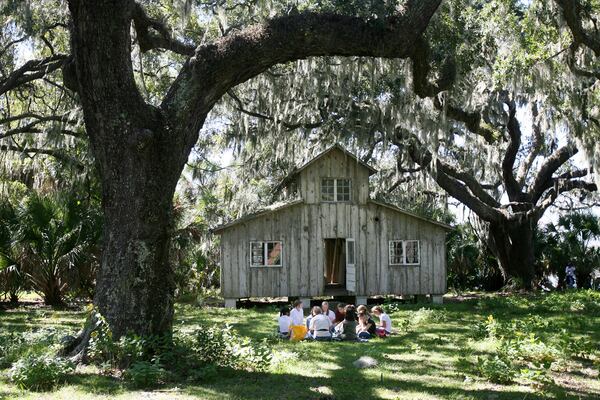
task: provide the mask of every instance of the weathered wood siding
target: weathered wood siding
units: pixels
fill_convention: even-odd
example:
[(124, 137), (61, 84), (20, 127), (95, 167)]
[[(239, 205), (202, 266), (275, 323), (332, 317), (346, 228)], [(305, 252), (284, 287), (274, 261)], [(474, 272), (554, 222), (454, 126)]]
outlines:
[(321, 184), (322, 178), (347, 178), (351, 179), (351, 199), (350, 203), (357, 204), (365, 204), (369, 198), (369, 187), (368, 182), (369, 174), (369, 170), (339, 149), (334, 149), (326, 156), (319, 159), (299, 173), (298, 180), (300, 195), (306, 203), (310, 204), (319, 203), (321, 200)]
[[(306, 297), (323, 295), (325, 258), (323, 238), (354, 238), (356, 249), (356, 295), (399, 294), (444, 294), (446, 286), (445, 228), (390, 208), (369, 202), (365, 204), (349, 203), (322, 203), (314, 202), (309, 204), (296, 204), (229, 227), (222, 231), (221, 248), (221, 275), (223, 296), (229, 298), (255, 297), (302, 296)], [(282, 267), (250, 267), (250, 241), (278, 240), (283, 241)], [(414, 240), (420, 240), (421, 262), (419, 266), (388, 266), (389, 240)], [(325, 172), (323, 176), (331, 176)]]

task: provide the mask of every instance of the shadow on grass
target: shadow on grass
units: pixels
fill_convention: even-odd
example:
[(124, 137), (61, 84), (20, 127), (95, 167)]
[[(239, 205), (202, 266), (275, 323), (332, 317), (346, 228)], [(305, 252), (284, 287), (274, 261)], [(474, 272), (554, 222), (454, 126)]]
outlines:
[(119, 379), (109, 376), (102, 375), (97, 373), (81, 372), (79, 371), (69, 376), (67, 383), (76, 387), (81, 391), (94, 394), (109, 395), (116, 395), (124, 392), (128, 390)]

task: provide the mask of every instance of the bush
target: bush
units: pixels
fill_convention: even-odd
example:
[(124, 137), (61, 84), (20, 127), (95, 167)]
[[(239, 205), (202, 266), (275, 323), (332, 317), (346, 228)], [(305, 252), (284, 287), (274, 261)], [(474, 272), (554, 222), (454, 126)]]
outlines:
[(196, 335), (196, 341), (194, 350), (205, 364), (212, 364), (223, 367), (240, 368), (256, 370), (266, 370), (271, 363), (272, 353), (269, 347), (265, 343), (253, 344), (249, 339), (240, 337), (230, 326), (221, 327), (214, 326), (201, 328)]
[(19, 356), (23, 349), (25, 341), (21, 333), (8, 332), (0, 334), (0, 369), (6, 368), (12, 364)]
[(497, 355), (493, 355), (486, 358), (478, 357), (477, 362), (477, 372), (483, 377), (494, 383), (507, 384), (513, 382), (519, 370), (508, 360)]
[(132, 382), (136, 387), (141, 388), (153, 387), (158, 385), (163, 382), (166, 372), (158, 363), (146, 361), (135, 361), (124, 373), (124, 378)]
[(416, 325), (426, 323), (436, 323), (443, 322), (447, 320), (447, 313), (443, 310), (424, 308), (424, 307), (411, 314), (411, 324)]
[(6, 332), (0, 333), (0, 369), (8, 367), (20, 358), (33, 354), (40, 354), (46, 351), (57, 343), (62, 334), (54, 328), (45, 328), (22, 332)]
[(49, 390), (53, 388), (59, 383), (65, 380), (68, 375), (74, 370), (74, 364), (65, 359), (48, 356), (34, 356), (30, 355), (17, 361), (10, 370), (10, 379), (18, 386), (23, 389), (27, 389), (36, 391)]

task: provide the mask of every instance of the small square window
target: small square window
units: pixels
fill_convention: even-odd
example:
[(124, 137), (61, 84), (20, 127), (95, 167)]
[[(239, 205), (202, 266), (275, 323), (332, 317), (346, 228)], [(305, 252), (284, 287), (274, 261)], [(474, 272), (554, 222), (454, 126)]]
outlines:
[(250, 255), (251, 259), (250, 262), (252, 267), (273, 266), (282, 266), (282, 242), (280, 241), (257, 242), (250, 242)]
[(321, 182), (321, 201), (330, 202), (346, 202), (351, 200), (351, 179), (345, 179), (323, 178)]
[(389, 265), (420, 265), (420, 242), (417, 240), (391, 240), (389, 243)]

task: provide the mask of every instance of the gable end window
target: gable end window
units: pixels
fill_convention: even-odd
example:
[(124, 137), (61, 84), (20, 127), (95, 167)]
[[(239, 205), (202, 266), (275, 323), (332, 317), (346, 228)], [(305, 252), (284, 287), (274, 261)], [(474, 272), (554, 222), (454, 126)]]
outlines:
[(389, 265), (420, 265), (420, 242), (417, 240), (389, 240)]
[(282, 241), (252, 241), (250, 244), (250, 263), (252, 267), (278, 267), (282, 266)]
[(323, 178), (321, 182), (321, 200), (327, 202), (349, 202), (351, 199), (351, 180), (349, 179), (327, 178)]

